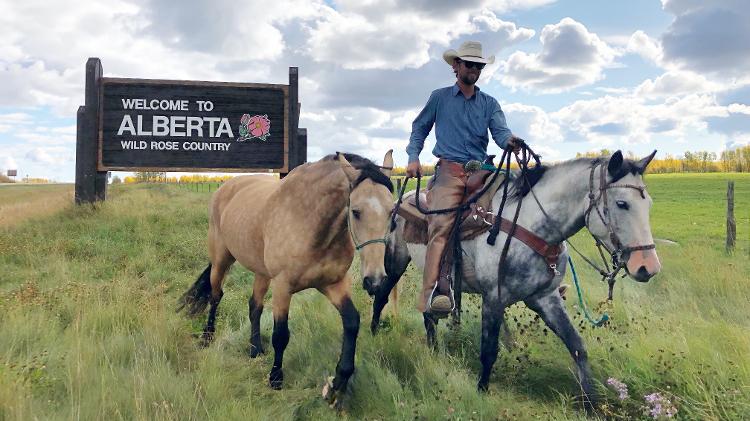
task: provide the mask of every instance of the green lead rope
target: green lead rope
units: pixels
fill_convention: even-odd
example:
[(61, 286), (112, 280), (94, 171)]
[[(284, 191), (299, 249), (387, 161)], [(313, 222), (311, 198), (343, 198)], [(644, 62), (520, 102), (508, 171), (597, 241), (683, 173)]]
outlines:
[(570, 266), (574, 282), (577, 292), (580, 306), (583, 311), (585, 317), (593, 326), (600, 327), (610, 319), (607, 313), (604, 313), (598, 320), (594, 320), (590, 315), (587, 308), (584, 304), (582, 294), (577, 275), (572, 259), (569, 254), (568, 258), (568, 262)]

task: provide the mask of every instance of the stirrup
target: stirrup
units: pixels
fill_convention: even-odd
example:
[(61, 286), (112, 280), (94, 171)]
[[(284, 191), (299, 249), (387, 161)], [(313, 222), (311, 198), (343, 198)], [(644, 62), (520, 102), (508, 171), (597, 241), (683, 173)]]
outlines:
[[(438, 285), (439, 282), (436, 282), (428, 299), (427, 308), (427, 312), (438, 318), (443, 318), (448, 316), (455, 308), (455, 301), (453, 297), (454, 292), (452, 287), (450, 287), (450, 295), (440, 294), (436, 294)], [(437, 307), (433, 309), (433, 303), (438, 300)], [(444, 300), (440, 298), (446, 298)]]
[(441, 318), (447, 317), (453, 310), (453, 306), (450, 298), (446, 295), (436, 295), (431, 299), (429, 311), (434, 317)]

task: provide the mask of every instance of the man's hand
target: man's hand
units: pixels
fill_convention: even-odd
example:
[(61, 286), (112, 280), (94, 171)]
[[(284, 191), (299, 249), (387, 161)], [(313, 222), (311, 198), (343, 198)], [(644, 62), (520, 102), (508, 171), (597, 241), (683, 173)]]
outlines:
[(511, 150), (514, 154), (518, 154), (520, 151), (520, 142), (516, 141), (521, 139), (514, 135), (513, 134), (509, 140), (508, 140), (507, 144), (506, 149)]
[(421, 174), (421, 165), (419, 159), (408, 164), (406, 171), (406, 175), (409, 177), (416, 177)]

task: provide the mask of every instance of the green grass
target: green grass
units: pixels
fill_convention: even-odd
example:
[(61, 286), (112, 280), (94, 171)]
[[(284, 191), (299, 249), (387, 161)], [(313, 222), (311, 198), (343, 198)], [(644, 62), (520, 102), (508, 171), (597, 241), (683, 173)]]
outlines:
[[(318, 292), (308, 291), (293, 296), (290, 317), (291, 340), (285, 356), (285, 389), (274, 392), (266, 385), (273, 355), (250, 359), (246, 354), (249, 338), (247, 304), (254, 276), (238, 266), (230, 272), (218, 318), (216, 343), (203, 350), (194, 337), (206, 319), (191, 320), (174, 313), (176, 300), (207, 264), (206, 240), (208, 192), (163, 185), (130, 185), (111, 188), (107, 202), (97, 207), (70, 207), (48, 218), (31, 220), (0, 231), (0, 338), (0, 419), (404, 419), (585, 419), (572, 400), (577, 391), (570, 358), (563, 345), (523, 305), (514, 306), (507, 315), (517, 345), (500, 353), (487, 395), (475, 391), (480, 327), (477, 297), (466, 297), (464, 323), (456, 331), (440, 325), (439, 350), (433, 354), (425, 344), (421, 316), (413, 309), (420, 275), (411, 267), (402, 281), (400, 316), (386, 318), (387, 327), (375, 338), (368, 331), (371, 301), (362, 290), (355, 260), (354, 300), (363, 317), (357, 352), (357, 370), (344, 414), (336, 416), (319, 397), (325, 376), (333, 372), (340, 348), (341, 321), (333, 307)], [(748, 257), (750, 178), (746, 175), (705, 175), (649, 175), (647, 180), (654, 202), (652, 226), (655, 237), (670, 239), (679, 244), (657, 244), (664, 270), (647, 285), (624, 279), (616, 285), (614, 305), (597, 304), (606, 294), (606, 285), (599, 283), (591, 270), (578, 263), (587, 301), (596, 312), (608, 311), (613, 321), (605, 328), (591, 329), (578, 314), (575, 298), (566, 302), (588, 345), (593, 372), (601, 383), (613, 376), (629, 384), (631, 399), (621, 402), (602, 386), (606, 407), (603, 413), (622, 420), (642, 417), (642, 395), (659, 390), (678, 405), (680, 419), (747, 419), (750, 415), (750, 261)], [(735, 179), (739, 245), (734, 256), (724, 254), (723, 220), (727, 177)], [(262, 320), (263, 341), (270, 352), (271, 313), (269, 299)], [(573, 241), (593, 253), (586, 234)]]

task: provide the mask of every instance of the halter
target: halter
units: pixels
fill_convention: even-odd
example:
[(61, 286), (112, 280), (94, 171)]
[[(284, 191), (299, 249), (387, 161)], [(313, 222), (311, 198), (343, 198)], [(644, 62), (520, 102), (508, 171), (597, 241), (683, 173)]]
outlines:
[(355, 246), (355, 250), (359, 251), (367, 245), (381, 243), (385, 246), (386, 244), (386, 237), (389, 231), (390, 220), (387, 225), (383, 237), (379, 238), (371, 239), (364, 242), (360, 243), (357, 237), (352, 228), (352, 224), (351, 215), (352, 214), (351, 207), (350, 197), (353, 190), (350, 184), (350, 192), (347, 198), (347, 223), (350, 234)]

